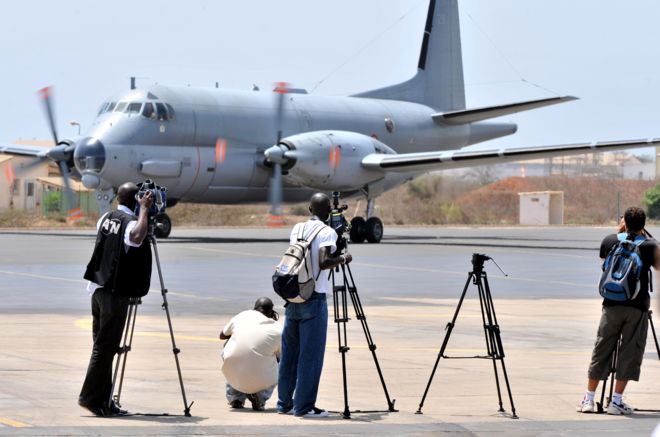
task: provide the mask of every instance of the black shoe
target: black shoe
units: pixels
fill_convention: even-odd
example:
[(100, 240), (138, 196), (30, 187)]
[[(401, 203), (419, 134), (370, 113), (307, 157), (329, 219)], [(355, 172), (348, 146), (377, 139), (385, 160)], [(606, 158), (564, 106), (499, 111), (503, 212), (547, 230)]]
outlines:
[(252, 409), (255, 411), (264, 411), (265, 409), (265, 403), (260, 402), (259, 397), (255, 394), (249, 394), (248, 393), (247, 398), (251, 403), (252, 405)]
[(240, 400), (235, 400), (230, 403), (232, 409), (243, 409), (244, 407), (244, 402)]
[(127, 410), (121, 409), (113, 400), (110, 405), (109, 411), (109, 415), (114, 416), (124, 416), (129, 414)]
[(78, 403), (80, 404), (78, 405), (87, 410), (97, 417), (105, 417), (109, 416), (107, 411), (104, 407), (98, 406), (84, 405), (86, 404)]

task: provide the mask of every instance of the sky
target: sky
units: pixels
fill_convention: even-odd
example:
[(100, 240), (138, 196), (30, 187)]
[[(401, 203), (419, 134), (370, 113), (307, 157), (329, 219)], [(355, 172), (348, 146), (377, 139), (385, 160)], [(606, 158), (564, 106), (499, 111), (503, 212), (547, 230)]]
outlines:
[[(17, 139), (49, 138), (46, 121), (35, 92), (48, 84), (54, 87), (56, 120), (60, 137), (74, 136), (77, 129), (67, 123), (73, 119), (88, 127), (101, 103), (110, 96), (129, 89), (129, 77), (136, 76), (138, 86), (156, 83), (193, 86), (250, 89), (253, 83), (265, 89), (280, 80), (322, 95), (345, 95), (407, 80), (415, 74), (428, 0), (336, 0), (329, 2), (302, 0), (225, 0), (155, 1), (24, 0), (4, 3), (0, 24), (0, 141), (4, 145)], [(520, 126), (515, 135), (483, 144), (487, 146), (543, 145), (590, 141), (660, 137), (660, 49), (660, 1), (648, 0), (459, 0), (467, 105), (475, 107), (562, 95), (575, 95), (581, 100), (506, 117)]]

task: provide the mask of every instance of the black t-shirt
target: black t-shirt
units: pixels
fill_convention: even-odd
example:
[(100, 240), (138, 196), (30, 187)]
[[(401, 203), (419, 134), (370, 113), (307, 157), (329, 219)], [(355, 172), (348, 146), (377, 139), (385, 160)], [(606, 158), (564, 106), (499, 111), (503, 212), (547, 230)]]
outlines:
[[(648, 239), (643, 242), (639, 246), (643, 269), (640, 279), (640, 290), (637, 296), (634, 300), (624, 302), (614, 301), (607, 299), (603, 299), (603, 306), (629, 306), (638, 308), (644, 311), (648, 311), (650, 307), (649, 282), (651, 279), (651, 272), (650, 270), (654, 263), (654, 256), (657, 244), (656, 239)], [(606, 258), (610, 251), (619, 241), (617, 234), (611, 234), (604, 238), (601, 243), (600, 250), (600, 259)]]

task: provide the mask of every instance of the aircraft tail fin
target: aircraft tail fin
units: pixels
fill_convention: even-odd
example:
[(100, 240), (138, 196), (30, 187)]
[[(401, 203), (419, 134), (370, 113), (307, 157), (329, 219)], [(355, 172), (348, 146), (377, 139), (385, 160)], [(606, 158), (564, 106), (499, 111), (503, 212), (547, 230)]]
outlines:
[(465, 94), (463, 72), (459, 17), (457, 0), (430, 0), (426, 23), (418, 65), (417, 74), (411, 79), (402, 83), (353, 95), (357, 97), (364, 97), (407, 101), (425, 104), (439, 111), (445, 111), (460, 110), (465, 108)]

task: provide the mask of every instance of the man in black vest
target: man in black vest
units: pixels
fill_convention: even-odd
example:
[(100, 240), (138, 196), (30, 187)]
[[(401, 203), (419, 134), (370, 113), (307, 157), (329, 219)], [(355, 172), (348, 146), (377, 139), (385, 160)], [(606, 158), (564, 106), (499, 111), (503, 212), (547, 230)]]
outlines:
[[(112, 379), (112, 366), (115, 355), (119, 348), (127, 314), (129, 298), (145, 296), (149, 289), (151, 273), (151, 253), (149, 239), (145, 241), (149, 224), (148, 212), (153, 202), (152, 193), (148, 192), (137, 200), (138, 189), (136, 185), (129, 182), (119, 187), (117, 194), (118, 208), (102, 216), (97, 223), (97, 237), (93, 253), (84, 275), (89, 282), (88, 291), (92, 292), (93, 338), (93, 348), (84, 383), (79, 396), (79, 405), (87, 409), (98, 417), (127, 414), (111, 401)], [(135, 216), (133, 212), (138, 202), (140, 206), (139, 217)]]

